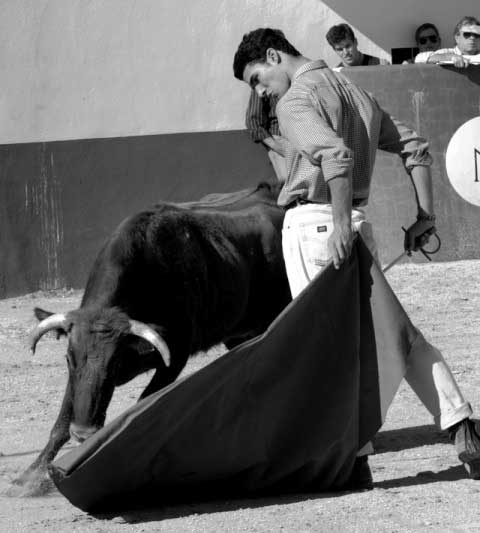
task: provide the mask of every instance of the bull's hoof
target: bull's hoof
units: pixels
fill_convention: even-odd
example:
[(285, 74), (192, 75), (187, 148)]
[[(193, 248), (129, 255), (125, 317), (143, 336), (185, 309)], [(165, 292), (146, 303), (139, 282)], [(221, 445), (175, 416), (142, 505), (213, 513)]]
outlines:
[(55, 490), (54, 484), (46, 472), (42, 471), (27, 471), (20, 476), (12, 481), (12, 484), (4, 491), (4, 496), (11, 497), (38, 497), (47, 495)]

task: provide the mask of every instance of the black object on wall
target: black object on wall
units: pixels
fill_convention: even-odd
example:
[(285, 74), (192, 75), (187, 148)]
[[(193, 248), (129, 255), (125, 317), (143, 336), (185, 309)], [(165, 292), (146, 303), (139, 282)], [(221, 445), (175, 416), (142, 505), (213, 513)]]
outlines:
[(407, 47), (405, 48), (392, 48), (391, 51), (392, 60), (392, 64), (402, 64), (406, 61), (408, 63), (414, 63), (415, 56), (419, 53), (419, 49), (416, 47)]

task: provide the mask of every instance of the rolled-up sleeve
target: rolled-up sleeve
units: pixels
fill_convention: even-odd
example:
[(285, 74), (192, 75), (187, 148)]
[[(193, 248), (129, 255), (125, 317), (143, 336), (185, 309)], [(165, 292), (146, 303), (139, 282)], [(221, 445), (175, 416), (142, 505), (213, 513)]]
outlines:
[(320, 167), (325, 181), (338, 177), (346, 177), (351, 178), (353, 166), (353, 151), (346, 146), (343, 139), (336, 134), (326, 117), (321, 114), (313, 105), (308, 94), (300, 94), (291, 92), (288, 96), (281, 99), (277, 105), (277, 114), (282, 136), (286, 137), (296, 150), (309, 160), (311, 164)]
[(429, 152), (429, 146), (428, 142), (414, 131), (401, 122), (382, 110), (381, 124), (378, 147), (382, 150), (400, 155), (403, 161), (405, 168), (409, 171), (415, 166), (431, 166), (433, 160)]

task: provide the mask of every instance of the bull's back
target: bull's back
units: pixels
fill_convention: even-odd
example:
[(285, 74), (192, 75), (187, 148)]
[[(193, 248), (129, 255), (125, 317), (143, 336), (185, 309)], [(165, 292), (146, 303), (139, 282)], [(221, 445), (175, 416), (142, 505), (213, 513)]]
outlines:
[(282, 187), (282, 183), (278, 182), (269, 182), (265, 181), (260, 183), (255, 187), (233, 192), (223, 193), (212, 193), (207, 195), (196, 201), (182, 203), (177, 205), (193, 210), (200, 210), (233, 211), (239, 211), (257, 205), (266, 205), (277, 206), (277, 202), (280, 191)]
[(225, 210), (210, 206), (192, 208), (169, 204), (162, 204), (128, 218), (118, 227), (98, 256), (88, 281), (82, 305), (116, 306), (122, 309), (132, 318), (161, 325), (180, 336), (190, 336), (191, 350), (205, 349), (231, 335), (235, 336), (236, 330), (249, 331), (259, 327), (265, 327), (288, 302), (288, 291), (281, 250), (281, 228), (284, 212), (273, 202), (260, 203), (256, 201), (250, 207)]

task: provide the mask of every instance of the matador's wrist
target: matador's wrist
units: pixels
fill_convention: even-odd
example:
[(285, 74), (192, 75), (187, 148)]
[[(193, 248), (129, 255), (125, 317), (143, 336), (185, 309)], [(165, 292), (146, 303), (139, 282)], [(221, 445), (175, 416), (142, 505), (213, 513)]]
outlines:
[(426, 221), (435, 222), (436, 218), (435, 214), (431, 214), (427, 213), (424, 209), (420, 207), (418, 211), (417, 218), (418, 221)]

